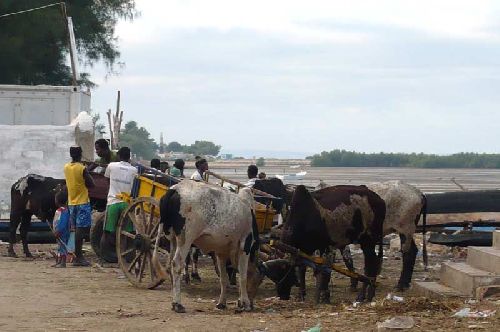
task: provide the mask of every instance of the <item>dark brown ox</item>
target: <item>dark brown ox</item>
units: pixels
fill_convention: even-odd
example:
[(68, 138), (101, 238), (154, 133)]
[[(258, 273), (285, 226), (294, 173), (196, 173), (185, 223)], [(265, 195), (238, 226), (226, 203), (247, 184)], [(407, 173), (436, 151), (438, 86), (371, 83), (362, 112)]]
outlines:
[[(371, 300), (375, 293), (375, 281), (382, 262), (382, 253), (383, 223), (385, 216), (385, 203), (379, 196), (364, 186), (337, 186), (327, 188), (310, 193), (304, 186), (298, 186), (293, 196), (290, 207), (290, 213), (285, 224), (281, 239), (285, 243), (291, 245), (310, 255), (318, 250), (322, 253), (327, 252), (331, 247), (341, 249), (352, 243), (359, 243), (364, 255), (364, 261), (365, 273), (373, 282), (369, 284), (364, 284), (357, 297), (357, 301)], [(319, 284), (317, 299), (323, 302), (329, 302), (329, 295), (328, 286), (330, 279), (330, 272), (317, 273)], [(296, 282), (296, 278), (283, 276), (278, 287), (278, 291), (281, 297), (289, 295), (291, 287)], [(305, 288), (305, 279), (303, 275), (298, 278), (302, 292)], [(272, 267), (267, 264), (266, 276), (275, 273)], [(375, 247), (378, 243), (379, 247), (378, 257), (375, 251)]]
[(51, 177), (46, 177), (34, 174), (28, 174), (20, 179), (12, 185), (11, 190), (10, 234), (8, 255), (12, 257), (17, 257), (14, 249), (14, 245), (16, 241), (16, 231), (20, 223), (20, 233), (24, 252), (27, 257), (32, 257), (28, 247), (27, 234), (33, 214), (42, 221), (52, 221), (56, 209), (54, 197), (56, 193), (65, 183), (65, 179), (55, 179)]
[[(401, 291), (409, 289), (418, 250), (414, 240), (414, 235), (416, 228), (421, 216), (422, 216), (424, 233), (425, 235), (426, 221), (426, 197), (422, 192), (413, 186), (400, 181), (388, 181), (369, 184), (368, 188), (379, 195), (386, 202), (386, 216), (384, 222), (384, 235), (395, 233), (399, 234), (401, 242), (402, 261), (403, 265), (401, 274), (396, 288)], [(351, 255), (348, 247), (341, 253), (347, 266), (350, 270), (354, 271)], [(423, 252), (424, 265), (427, 265), (426, 249), (424, 243)], [(323, 182), (316, 189), (322, 189), (328, 187)], [(351, 285), (356, 286), (355, 281)]]

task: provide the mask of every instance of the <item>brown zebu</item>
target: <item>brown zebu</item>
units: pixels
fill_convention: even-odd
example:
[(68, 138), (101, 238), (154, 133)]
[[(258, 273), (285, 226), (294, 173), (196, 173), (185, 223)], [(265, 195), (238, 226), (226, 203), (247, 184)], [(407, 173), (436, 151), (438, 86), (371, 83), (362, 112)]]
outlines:
[[(330, 247), (341, 249), (352, 243), (359, 243), (364, 255), (365, 274), (374, 281), (370, 284), (364, 284), (357, 297), (357, 301), (371, 300), (375, 293), (375, 279), (381, 265), (383, 249), (382, 247), (383, 225), (386, 210), (384, 201), (380, 197), (365, 186), (339, 186), (327, 188), (311, 193), (301, 184), (295, 191), (290, 206), (290, 212), (284, 226), (281, 239), (285, 243), (293, 246), (312, 256), (317, 249), (324, 254)], [(320, 277), (317, 299), (325, 302), (329, 302), (329, 295), (328, 286), (331, 275), (327, 274)], [(287, 277), (278, 285), (283, 293), (289, 292), (296, 279)], [(301, 276), (299, 281), (301, 289), (305, 289), (305, 278)], [(272, 269), (268, 264), (266, 274), (270, 274)], [(375, 250), (377, 243), (379, 247), (379, 252), (377, 257)]]
[[(384, 236), (393, 233), (397, 233), (401, 240), (402, 264), (402, 271), (396, 289), (401, 290), (409, 289), (418, 250), (414, 240), (414, 235), (416, 228), (421, 216), (422, 216), (424, 233), (425, 235), (426, 217), (426, 199), (424, 194), (415, 187), (401, 181), (389, 181), (367, 184), (368, 188), (379, 195), (384, 201), (386, 205), (386, 216), (384, 222)], [(347, 266), (350, 270), (354, 271), (350, 250), (346, 247), (342, 255)], [(328, 186), (322, 181), (315, 189), (323, 189)], [(424, 247), (424, 264), (427, 264), (426, 252)], [(356, 283), (351, 283), (355, 287)]]

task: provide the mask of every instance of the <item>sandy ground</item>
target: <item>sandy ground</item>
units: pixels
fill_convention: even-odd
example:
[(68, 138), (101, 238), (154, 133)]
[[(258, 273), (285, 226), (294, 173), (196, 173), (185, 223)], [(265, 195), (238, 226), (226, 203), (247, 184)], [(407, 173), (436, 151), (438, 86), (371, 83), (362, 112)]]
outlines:
[[(56, 269), (51, 267), (53, 261), (49, 253), (54, 245), (31, 245), (32, 252), (39, 254), (35, 260), (5, 258), (7, 244), (0, 244), (0, 331), (94, 331), (99, 330), (118, 331), (156, 330), (173, 331), (296, 331), (306, 330), (320, 323), (323, 331), (377, 331), (376, 324), (394, 316), (411, 316), (415, 322), (414, 330), (429, 330), (444, 331), (478, 329), (489, 331), (497, 331), (500, 318), (498, 313), (488, 318), (479, 319), (450, 317), (458, 310), (465, 307), (482, 310), (500, 308), (500, 300), (488, 300), (474, 304), (466, 304), (467, 299), (432, 300), (420, 297), (411, 290), (399, 295), (404, 298), (403, 302), (384, 299), (396, 283), (400, 270), (399, 254), (386, 251), (386, 257), (375, 302), (357, 307), (352, 305), (355, 295), (348, 290), (349, 279), (336, 274), (332, 283), (332, 304), (315, 306), (311, 301), (313, 293), (312, 278), (309, 274), (308, 299), (305, 303), (293, 301), (280, 301), (276, 299), (273, 284), (267, 281), (260, 288), (254, 312), (239, 314), (234, 313), (237, 289), (230, 289), (229, 309), (222, 311), (215, 310), (215, 303), (219, 290), (218, 281), (210, 261), (206, 258), (202, 259), (201, 275), (203, 282), (182, 287), (183, 301), (189, 312), (177, 315), (170, 310), (170, 287), (163, 285), (154, 290), (139, 290), (130, 285), (117, 266), (100, 266), (92, 253), (87, 254), (94, 263), (91, 268), (76, 268)], [(440, 246), (431, 246), (430, 271), (425, 273), (419, 257), (416, 268), (415, 280), (436, 279), (440, 261), (454, 257), (464, 259), (463, 252), (452, 251)], [(360, 254), (354, 254), (357, 267), (361, 266), (362, 259)]]

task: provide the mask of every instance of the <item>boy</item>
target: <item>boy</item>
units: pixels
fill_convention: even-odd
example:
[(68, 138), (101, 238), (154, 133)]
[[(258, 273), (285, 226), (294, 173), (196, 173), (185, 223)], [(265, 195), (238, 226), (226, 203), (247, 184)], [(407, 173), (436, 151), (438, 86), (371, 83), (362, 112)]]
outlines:
[(58, 207), (55, 214), (53, 222), (53, 228), (55, 236), (59, 245), (56, 260), (56, 264), (52, 267), (62, 268), (66, 268), (66, 263), (68, 252), (67, 247), (70, 234), (70, 221), (69, 223), (70, 216), (69, 211), (67, 207), (67, 191), (61, 191), (56, 194), (55, 199), (56, 206)]
[(204, 174), (208, 169), (208, 163), (206, 159), (202, 158), (200, 159), (198, 159), (195, 163), (195, 167), (197, 168), (190, 178), (191, 180), (200, 181), (204, 181)]

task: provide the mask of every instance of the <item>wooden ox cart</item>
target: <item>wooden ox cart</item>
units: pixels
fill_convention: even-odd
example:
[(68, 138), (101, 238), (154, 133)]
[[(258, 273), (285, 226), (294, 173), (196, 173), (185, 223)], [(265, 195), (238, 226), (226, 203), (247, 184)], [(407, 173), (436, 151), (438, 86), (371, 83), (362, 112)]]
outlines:
[[(131, 193), (121, 195), (121, 199), (129, 204), (127, 208), (122, 214), (118, 222), (116, 232), (116, 253), (118, 262), (126, 277), (135, 287), (153, 289), (162, 283), (164, 279), (160, 277), (153, 264), (152, 259), (156, 239), (159, 238), (158, 253), (162, 264), (167, 264), (170, 250), (168, 239), (159, 226), (160, 220), (160, 213), (159, 200), (167, 192), (169, 187), (180, 180), (159, 172), (149, 169), (150, 174), (144, 173), (136, 177)], [(256, 219), (260, 233), (268, 233), (271, 228), (275, 213), (271, 203), (266, 205), (256, 202)], [(221, 185), (225, 182), (230, 182), (238, 188), (243, 186), (238, 183), (221, 177), (211, 172), (210, 175), (221, 179)], [(273, 198), (277, 198), (262, 192), (257, 192), (258, 195)]]

